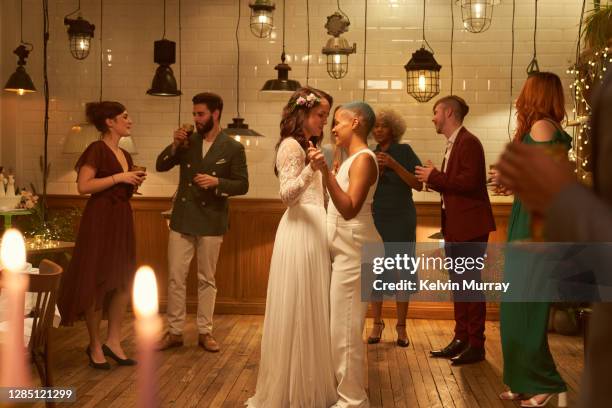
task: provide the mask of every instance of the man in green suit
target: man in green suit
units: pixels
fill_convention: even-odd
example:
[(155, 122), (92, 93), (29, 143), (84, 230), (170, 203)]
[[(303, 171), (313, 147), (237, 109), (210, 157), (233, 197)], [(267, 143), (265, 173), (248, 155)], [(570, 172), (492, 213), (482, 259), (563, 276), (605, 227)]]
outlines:
[(198, 298), (197, 325), (199, 333), (198, 344), (208, 351), (218, 352), (220, 347), (212, 335), (212, 321), (216, 295), (215, 272), (223, 234), (228, 230), (228, 196), (247, 194), (249, 183), (244, 147), (221, 130), (219, 125), (223, 107), (221, 96), (211, 93), (201, 93), (193, 96), (193, 114), (196, 132), (181, 127), (175, 131), (173, 143), (166, 147), (157, 158), (156, 167), (157, 172), (167, 171), (176, 166), (180, 166), (179, 186), (174, 200), (170, 226), (168, 250), (169, 275), (167, 316), (169, 329), (158, 346), (162, 350), (183, 345), (183, 332), (186, 308), (186, 279), (193, 254), (197, 251), (198, 275)]

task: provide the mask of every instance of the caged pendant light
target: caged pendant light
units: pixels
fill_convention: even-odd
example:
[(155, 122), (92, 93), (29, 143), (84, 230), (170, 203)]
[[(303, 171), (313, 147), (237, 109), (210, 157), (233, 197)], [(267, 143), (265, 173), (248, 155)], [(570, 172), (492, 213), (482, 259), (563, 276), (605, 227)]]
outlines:
[[(69, 45), (72, 56), (76, 59), (81, 60), (85, 59), (89, 55), (91, 43), (91, 40), (94, 36), (95, 26), (82, 18), (80, 11), (81, 7), (81, 1), (79, 0), (77, 9), (64, 17), (64, 25), (68, 26)], [(70, 19), (69, 17), (77, 12), (79, 13), (77, 19)]]
[(463, 26), (468, 32), (475, 33), (480, 33), (488, 30), (491, 24), (493, 13), (494, 5), (499, 4), (499, 0), (456, 0), (456, 3), (461, 7)]
[(348, 31), (350, 21), (348, 17), (340, 8), (339, 0), (337, 1), (338, 10), (331, 15), (327, 17), (327, 22), (325, 26), (328, 34), (334, 36), (327, 41), (326, 46), (322, 49), (322, 53), (327, 56), (327, 72), (330, 77), (336, 79), (343, 78), (348, 72), (348, 58), (350, 54), (356, 53), (356, 43), (351, 46), (342, 34)]
[(254, 35), (259, 38), (266, 38), (270, 36), (273, 26), (273, 13), (275, 9), (275, 5), (269, 0), (255, 0), (254, 2), (249, 4), (251, 10), (250, 19), (250, 29), (253, 34)]
[[(423, 43), (420, 49), (413, 53), (412, 57), (404, 67), (407, 75), (407, 93), (419, 102), (427, 102), (440, 93), (440, 75), (441, 65), (438, 64), (433, 55), (433, 50), (429, 45), (425, 37), (425, 0), (423, 2), (423, 20), (422, 39)], [(424, 47), (426, 45), (429, 50)]]

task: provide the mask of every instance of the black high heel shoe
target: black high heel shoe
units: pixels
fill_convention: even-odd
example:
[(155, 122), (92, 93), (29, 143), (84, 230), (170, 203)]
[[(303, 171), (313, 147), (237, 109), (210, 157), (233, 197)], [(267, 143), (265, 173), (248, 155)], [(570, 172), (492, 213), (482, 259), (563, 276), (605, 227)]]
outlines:
[(406, 338), (400, 338), (399, 328), (404, 328), (404, 333), (406, 329), (405, 330), (406, 325), (404, 324), (397, 324), (396, 326), (396, 330), (398, 334), (398, 338), (397, 339), (396, 344), (401, 347), (408, 347), (410, 343), (406, 332)]
[(380, 333), (378, 337), (370, 336), (368, 337), (367, 342), (369, 344), (375, 344), (379, 343), (381, 339), (382, 333), (384, 331), (385, 325), (384, 320), (379, 321), (381, 322), (376, 322), (376, 321), (372, 324), (375, 326), (382, 326), (381, 330), (380, 328)]
[(134, 360), (130, 358), (122, 359), (115, 354), (106, 344), (102, 344), (102, 350), (105, 356), (111, 357), (118, 365), (125, 366), (133, 366), (137, 364), (138, 363)]
[(91, 350), (89, 346), (88, 345), (85, 351), (89, 359), (89, 366), (95, 369), (106, 370), (110, 370), (111, 366), (109, 365), (111, 364), (106, 361), (103, 363), (97, 363), (93, 361), (91, 354)]

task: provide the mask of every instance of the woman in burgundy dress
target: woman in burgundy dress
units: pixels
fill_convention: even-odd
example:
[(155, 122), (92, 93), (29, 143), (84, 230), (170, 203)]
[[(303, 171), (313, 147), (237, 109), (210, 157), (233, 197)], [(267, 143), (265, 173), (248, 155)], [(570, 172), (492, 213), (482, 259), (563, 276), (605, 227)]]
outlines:
[[(117, 102), (87, 103), (86, 114), (88, 119), (101, 133), (101, 139), (89, 145), (76, 164), (78, 190), (80, 194), (91, 194), (84, 211), (81, 221), (72, 260), (63, 280), (58, 303), (62, 317), (62, 324), (71, 325), (81, 315), (85, 316), (90, 339), (86, 352), (91, 366), (100, 369), (109, 369), (110, 365), (104, 356), (112, 357), (119, 365), (134, 365), (135, 361), (126, 357), (121, 345), (121, 323), (125, 313), (135, 272), (135, 241), (132, 211), (129, 201), (136, 187), (144, 181), (146, 174), (141, 171), (129, 171), (133, 164), (130, 154), (118, 146), (120, 138), (130, 135), (132, 122), (124, 106)], [(108, 316), (108, 336), (105, 344), (101, 343), (100, 326), (104, 310)]]

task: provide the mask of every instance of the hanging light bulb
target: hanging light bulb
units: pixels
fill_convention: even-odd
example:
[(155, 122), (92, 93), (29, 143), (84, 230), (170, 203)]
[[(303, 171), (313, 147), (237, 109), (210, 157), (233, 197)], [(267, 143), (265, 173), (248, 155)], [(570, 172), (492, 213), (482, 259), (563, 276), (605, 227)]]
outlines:
[(250, 27), (252, 34), (259, 38), (267, 38), (271, 33), (273, 26), (273, 12), (275, 9), (275, 5), (269, 0), (256, 0), (248, 5), (251, 9), (250, 22)]
[(334, 36), (327, 41), (326, 46), (322, 49), (322, 53), (327, 56), (327, 71), (330, 77), (337, 79), (343, 78), (348, 72), (348, 56), (356, 51), (356, 43), (350, 46), (347, 40), (341, 36), (345, 32), (347, 32), (350, 21), (345, 14), (339, 10), (327, 17), (327, 22), (325, 26), (328, 34)]
[(69, 45), (72, 56), (76, 59), (81, 60), (85, 59), (89, 55), (91, 39), (94, 37), (95, 26), (84, 19), (79, 15), (77, 19), (70, 19), (66, 17), (64, 19), (64, 24), (68, 26)]
[[(427, 102), (440, 92), (440, 79), (439, 74), (442, 66), (438, 64), (433, 55), (433, 51), (425, 39), (425, 0), (423, 1), (423, 26), (422, 30), (423, 44), (421, 48), (413, 53), (411, 58), (404, 67), (407, 75), (407, 83), (406, 85), (407, 93), (420, 102)], [(425, 48), (426, 44), (431, 51)]]
[(493, 6), (499, 3), (499, 0), (457, 0), (457, 3), (461, 6), (463, 25), (467, 31), (474, 33), (480, 33), (485, 31), (490, 27), (493, 13)]
[(425, 92), (426, 88), (426, 81), (424, 72), (419, 74), (418, 83), (418, 87), (420, 92)]
[[(25, 70), (26, 60), (32, 49), (31, 44), (21, 44), (12, 52), (19, 57), (17, 69), (9, 78), (4, 88), (5, 91), (15, 92), (22, 97), (25, 93), (36, 92), (34, 85), (31, 78)], [(26, 45), (30, 45), (29, 49)]]

